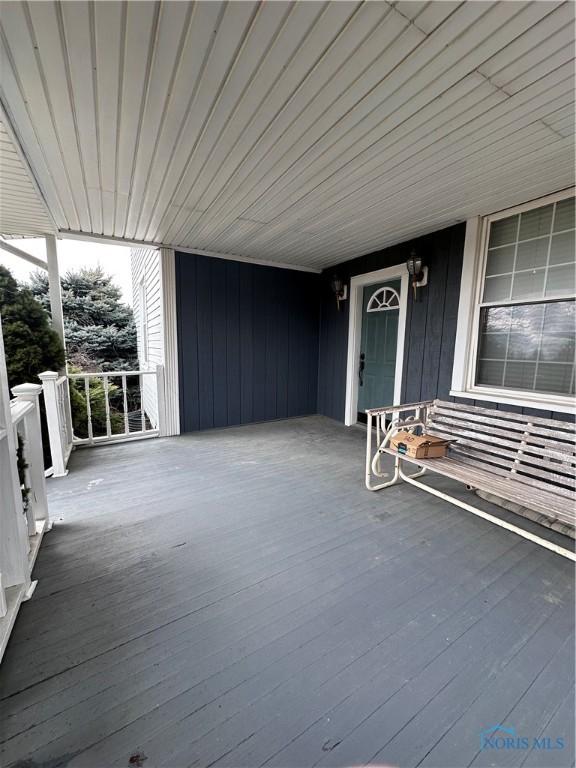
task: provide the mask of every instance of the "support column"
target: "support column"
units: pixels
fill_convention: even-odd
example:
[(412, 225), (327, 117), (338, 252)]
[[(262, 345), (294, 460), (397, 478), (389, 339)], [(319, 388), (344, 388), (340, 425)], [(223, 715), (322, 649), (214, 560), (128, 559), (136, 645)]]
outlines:
[(61, 420), (64, 416), (59, 408), (58, 397), (58, 381), (60, 377), (57, 372), (47, 371), (38, 375), (42, 384), (51, 455), (53, 466), (53, 477), (61, 477), (67, 475), (66, 463), (67, 459), (66, 446), (64, 442), (64, 428)]
[(175, 252), (171, 249), (161, 248), (160, 253), (162, 304), (162, 322), (164, 361), (164, 381), (165, 399), (163, 436), (180, 435), (179, 396), (178, 349), (176, 296)]
[(53, 327), (60, 337), (63, 344), (65, 346), (63, 312), (57, 253), (57, 238), (53, 235), (45, 235), (49, 285), (49, 294), (52, 322)]

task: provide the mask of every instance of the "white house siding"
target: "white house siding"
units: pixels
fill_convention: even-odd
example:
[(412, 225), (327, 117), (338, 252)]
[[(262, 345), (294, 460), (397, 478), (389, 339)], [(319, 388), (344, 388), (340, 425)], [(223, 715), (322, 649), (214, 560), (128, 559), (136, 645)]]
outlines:
[[(163, 364), (164, 357), (162, 314), (161, 266), (160, 253), (157, 249), (138, 248), (131, 250), (131, 262), (134, 316), (137, 330), (139, 368), (153, 370), (157, 364)], [(143, 383), (143, 402), (144, 408), (154, 428), (158, 428), (158, 403), (155, 377), (145, 376)], [(144, 296), (145, 308), (142, 306)]]

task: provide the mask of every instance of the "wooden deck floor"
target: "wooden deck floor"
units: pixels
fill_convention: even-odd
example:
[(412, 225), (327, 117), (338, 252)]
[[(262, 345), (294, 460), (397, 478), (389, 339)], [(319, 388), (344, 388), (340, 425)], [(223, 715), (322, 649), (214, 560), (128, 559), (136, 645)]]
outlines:
[[(568, 766), (573, 765), (574, 586), (571, 562), (404, 484), (373, 495), (363, 487), (363, 434), (318, 417), (309, 418), (75, 452), (67, 478), (49, 482), (54, 530), (46, 536), (36, 568), (39, 584), (34, 598), (22, 608), (0, 674), (0, 765), (32, 768), (134, 766), (293, 766)], [(481, 732), (500, 723), (527, 740), (564, 738), (564, 748), (481, 749)]]

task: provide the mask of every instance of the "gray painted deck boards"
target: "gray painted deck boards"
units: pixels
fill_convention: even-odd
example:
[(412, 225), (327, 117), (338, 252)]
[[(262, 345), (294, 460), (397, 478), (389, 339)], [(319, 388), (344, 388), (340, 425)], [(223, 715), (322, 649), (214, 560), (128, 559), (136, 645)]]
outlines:
[[(34, 576), (40, 580), (34, 598), (22, 608), (0, 672), (1, 766), (129, 767), (132, 755), (146, 757), (142, 766), (342, 766), (371, 764), (407, 766), (572, 765), (575, 756), (572, 734), (574, 662), (573, 572), (569, 561), (404, 484), (372, 495), (363, 486), (363, 434), (320, 417), (299, 419), (79, 451), (72, 456), (69, 477), (48, 484), (55, 528), (44, 540)], [(480, 731), (500, 722), (515, 727), (520, 736), (566, 738), (566, 749), (544, 754), (535, 750), (479, 751)], [(455, 489), (449, 481), (438, 478), (434, 482)], [(543, 534), (534, 523), (520, 523)], [(559, 534), (545, 534), (568, 545)]]

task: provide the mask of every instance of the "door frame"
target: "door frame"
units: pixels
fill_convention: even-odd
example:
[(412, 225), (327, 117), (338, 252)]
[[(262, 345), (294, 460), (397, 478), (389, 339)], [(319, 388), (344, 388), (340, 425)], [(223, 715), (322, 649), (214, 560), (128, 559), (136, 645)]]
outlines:
[(345, 420), (345, 425), (350, 426), (357, 423), (358, 384), (358, 374), (362, 321), (362, 297), (364, 287), (370, 285), (395, 279), (400, 279), (401, 284), (394, 389), (394, 403), (381, 403), (382, 406), (400, 404), (403, 367), (405, 334), (409, 277), (405, 264), (401, 263), (390, 267), (352, 277), (350, 283), (350, 296), (348, 338), (346, 389)]

